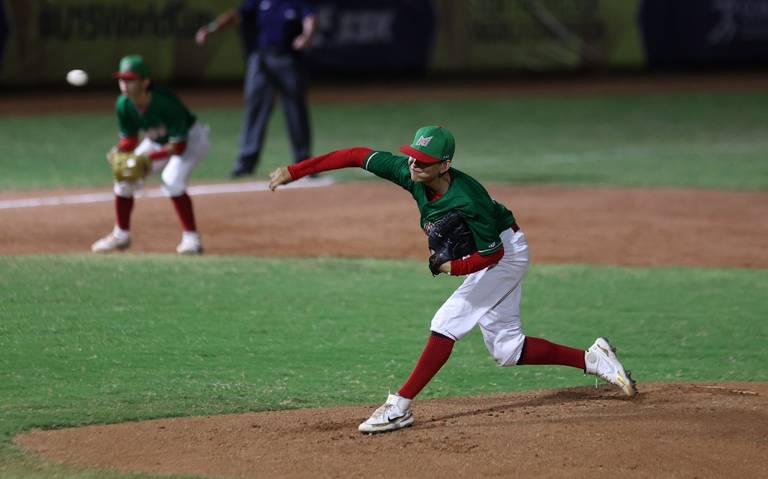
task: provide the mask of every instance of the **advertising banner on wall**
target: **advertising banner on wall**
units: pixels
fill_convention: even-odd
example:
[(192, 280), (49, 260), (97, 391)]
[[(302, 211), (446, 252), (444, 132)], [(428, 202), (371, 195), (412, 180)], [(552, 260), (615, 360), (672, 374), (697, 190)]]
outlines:
[(80, 68), (88, 71), (92, 79), (106, 81), (110, 79), (120, 57), (130, 53), (141, 53), (146, 57), (156, 78), (190, 78), (203, 74), (211, 64), (226, 65), (224, 71), (242, 63), (237, 38), (228, 39), (223, 46), (225, 59), (222, 64), (213, 61), (215, 56), (221, 54), (217, 48), (201, 49), (194, 44), (194, 34), (197, 28), (213, 18), (218, 8), (205, 0), (120, 1), (116, 0), (3, 0), (4, 11), (9, 27), (9, 34), (4, 49), (4, 61), (0, 79), (11, 84), (43, 84), (61, 80), (69, 69)]
[(651, 67), (668, 68), (711, 67), (747, 67), (768, 65), (768, 0), (642, 0), (640, 7), (639, 18), (647, 61)]
[[(242, 78), (244, 35), (236, 28), (221, 32), (203, 46), (194, 43), (195, 32), (225, 10), (238, 6), (238, 1), (173, 0), (0, 0), (0, 42), (3, 34), (3, 15), (8, 18), (7, 41), (0, 43), (4, 53), (0, 81), (9, 84), (42, 84), (60, 82), (68, 70), (75, 68), (86, 70), (96, 83), (108, 83), (121, 55), (141, 53), (151, 65), (154, 79), (180, 81), (238, 80)], [(436, 14), (431, 0), (337, 0), (316, 2), (317, 31), (311, 51), (306, 55), (311, 71), (328, 74), (423, 72), (429, 68), (436, 27)]]
[[(502, 71), (569, 71), (583, 69), (638, 69), (647, 67), (747, 66), (768, 64), (768, 0), (317, 0), (317, 33), (313, 47), (305, 55), (312, 73), (345, 76), (355, 74), (386, 76), (431, 73)], [(0, 0), (0, 83), (7, 85), (40, 85), (61, 83), (67, 71), (78, 68), (88, 71), (94, 84), (107, 84), (121, 56), (132, 53), (144, 54), (156, 80), (196, 82), (239, 81), (243, 73), (243, 35), (235, 28), (220, 32), (202, 47), (194, 43), (194, 31), (228, 9), (238, 6), (239, 0)]]
[(442, 0), (440, 4), (440, 27), (433, 65), (437, 70), (502, 70), (525, 71), (565, 71), (584, 68), (640, 68), (644, 65), (636, 19), (638, 0), (518, 0), (514, 1), (476, 0), (461, 2)]
[(437, 13), (432, 0), (337, 0), (335, 1), (317, 1), (317, 34), (311, 50), (307, 56), (310, 69), (316, 72), (337, 73), (395, 74), (400, 73), (422, 73), (430, 68), (432, 50), (437, 28)]

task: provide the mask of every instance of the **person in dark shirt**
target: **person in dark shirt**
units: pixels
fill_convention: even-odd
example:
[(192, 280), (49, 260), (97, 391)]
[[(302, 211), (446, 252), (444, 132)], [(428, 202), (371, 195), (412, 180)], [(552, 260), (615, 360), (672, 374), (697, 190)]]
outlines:
[(294, 162), (298, 163), (310, 156), (311, 132), (306, 97), (307, 81), (302, 62), (302, 53), (308, 46), (315, 30), (315, 17), (313, 4), (305, 1), (257, 0), (245, 0), (236, 8), (224, 12), (209, 24), (200, 28), (196, 34), (196, 42), (202, 46), (211, 34), (235, 24), (242, 24), (247, 54), (245, 78), (244, 82), (245, 110), (239, 153), (231, 177), (236, 178), (252, 174), (257, 167), (276, 93), (280, 92), (294, 156)]

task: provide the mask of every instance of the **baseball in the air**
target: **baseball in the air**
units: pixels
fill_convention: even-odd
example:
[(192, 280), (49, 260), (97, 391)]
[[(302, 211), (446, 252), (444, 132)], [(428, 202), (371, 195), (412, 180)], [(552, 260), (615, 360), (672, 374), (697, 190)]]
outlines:
[(68, 83), (74, 86), (84, 86), (88, 81), (88, 73), (81, 69), (75, 69), (68, 72), (66, 76), (66, 79)]

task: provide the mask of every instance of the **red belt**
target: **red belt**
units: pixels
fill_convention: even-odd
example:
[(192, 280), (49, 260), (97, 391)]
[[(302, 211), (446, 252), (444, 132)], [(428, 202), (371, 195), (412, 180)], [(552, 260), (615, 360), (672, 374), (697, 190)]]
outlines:
[(511, 223), (513, 224), (509, 227), (513, 230), (512, 231), (516, 233), (517, 232), (521, 229), (520, 228), (517, 224), (518, 223)]

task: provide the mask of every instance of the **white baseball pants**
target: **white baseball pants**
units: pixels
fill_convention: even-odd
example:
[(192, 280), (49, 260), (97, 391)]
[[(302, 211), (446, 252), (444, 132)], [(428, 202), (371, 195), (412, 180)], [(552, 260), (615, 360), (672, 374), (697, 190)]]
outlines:
[[(166, 160), (153, 161), (151, 174), (161, 173), (162, 189), (165, 195), (172, 197), (181, 195), (186, 191), (188, 180), (193, 169), (206, 155), (210, 147), (209, 132), (209, 127), (199, 123), (195, 123), (188, 133), (186, 150), (180, 155), (172, 155)], [(115, 182), (114, 193), (118, 196), (128, 198), (133, 197), (134, 193), (142, 188), (144, 184), (143, 180), (135, 182)], [(145, 137), (134, 151), (137, 155), (145, 155), (161, 149), (162, 145)]]
[(522, 331), (520, 316), (520, 308), (522, 281), (529, 264), (528, 245), (523, 231), (514, 232), (510, 229), (503, 231), (501, 237), (505, 251), (503, 257), (496, 265), (468, 275), (465, 280), (436, 313), (431, 324), (431, 330), (458, 341), (479, 324), (488, 351), (500, 366), (508, 366), (516, 364), (520, 357), (525, 337)]

